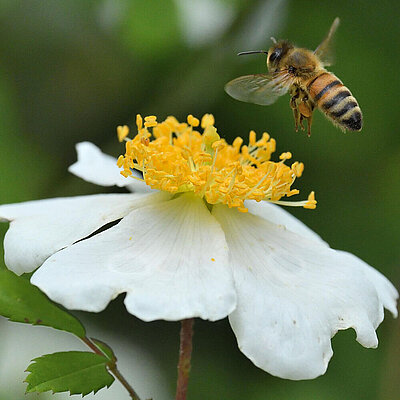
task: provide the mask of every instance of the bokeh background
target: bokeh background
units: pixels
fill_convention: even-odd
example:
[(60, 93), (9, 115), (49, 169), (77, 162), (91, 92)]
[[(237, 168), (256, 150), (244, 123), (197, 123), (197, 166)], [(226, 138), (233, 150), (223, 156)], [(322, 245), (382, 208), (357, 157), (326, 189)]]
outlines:
[[(312, 1), (266, 0), (67, 0), (1, 0), (0, 5), (0, 203), (113, 191), (86, 183), (67, 173), (67, 166), (75, 161), (75, 142), (91, 140), (106, 152), (118, 156), (122, 150), (116, 139), (115, 129), (118, 124), (133, 124), (136, 113), (157, 115), (160, 120), (171, 114), (183, 120), (190, 113), (200, 116), (207, 112), (214, 113), (219, 133), (229, 140), (252, 129), (260, 134), (265, 130), (278, 140), (278, 153), (291, 150), (295, 159), (305, 162), (306, 170), (296, 186), (305, 194), (314, 189), (319, 203), (316, 210), (288, 209), (320, 234), (332, 247), (350, 251), (379, 269), (399, 287), (400, 275), (400, 205), (399, 63), (400, 3), (387, 0), (316, 2)], [(308, 399), (396, 400), (400, 398), (400, 323), (388, 316), (378, 331), (381, 346), (376, 350), (363, 349), (354, 339), (354, 331), (341, 332), (333, 339), (334, 355), (326, 375), (311, 381), (294, 382), (276, 378), (258, 369), (239, 351), (227, 320), (214, 323), (196, 320), (192, 375), (189, 390), (189, 399), (303, 400)], [(365, 125), (361, 133), (342, 133), (318, 112), (314, 119), (312, 138), (295, 132), (287, 95), (268, 107), (237, 102), (224, 93), (223, 87), (226, 82), (240, 75), (265, 71), (265, 56), (235, 57), (238, 51), (269, 48), (271, 36), (289, 39), (302, 47), (315, 48), (326, 34), (335, 16), (342, 18), (336, 39), (337, 62), (331, 69), (350, 88), (362, 107)], [(125, 343), (119, 354), (124, 360), (125, 373), (140, 383), (143, 397), (154, 396), (154, 400), (172, 399), (174, 395), (178, 341), (179, 323), (161, 321), (145, 323), (126, 313), (121, 296), (100, 314), (77, 314), (90, 323), (91, 334), (101, 338), (116, 335), (115, 343)], [(25, 328), (0, 320), (0, 373), (1, 377), (0, 399), (24, 399), (23, 371), (31, 359), (57, 347), (69, 348), (59, 336), (45, 333), (44, 328)], [(128, 396), (101, 390), (103, 399), (122, 399)], [(141, 357), (136, 357), (133, 349), (140, 349)], [(0, 234), (4, 235), (7, 228), (3, 223)]]

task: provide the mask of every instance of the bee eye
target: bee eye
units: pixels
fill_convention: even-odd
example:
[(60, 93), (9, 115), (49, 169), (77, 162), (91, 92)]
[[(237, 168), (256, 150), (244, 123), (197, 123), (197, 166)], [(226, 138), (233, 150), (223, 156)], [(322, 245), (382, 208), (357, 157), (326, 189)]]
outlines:
[(274, 61), (281, 56), (282, 50), (283, 49), (278, 48), (274, 50), (275, 51), (271, 53), (269, 60), (272, 62)]

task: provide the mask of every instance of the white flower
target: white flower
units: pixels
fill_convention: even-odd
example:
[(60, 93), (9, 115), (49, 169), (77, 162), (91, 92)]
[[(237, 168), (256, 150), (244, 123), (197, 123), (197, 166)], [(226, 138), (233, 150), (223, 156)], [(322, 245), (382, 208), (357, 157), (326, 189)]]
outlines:
[[(242, 352), (259, 367), (278, 377), (298, 380), (314, 378), (324, 373), (332, 355), (331, 338), (338, 330), (354, 328), (359, 342), (366, 347), (376, 347), (378, 342), (375, 330), (384, 318), (384, 307), (396, 315), (397, 291), (383, 275), (353, 255), (332, 249), (316, 234), (287, 212), (270, 202), (249, 200), (267, 200), (284, 203), (279, 198), (298, 193), (289, 187), (302, 171), (302, 164), (295, 163), (289, 168), (283, 162), (292, 156), (285, 152), (277, 164), (268, 161), (275, 144), (267, 136), (255, 143), (255, 134), (251, 132), (249, 148), (238, 151), (241, 143), (229, 146), (220, 139), (213, 126), (213, 117), (207, 116), (203, 121), (204, 135), (194, 131), (199, 121), (189, 117), (190, 126), (169, 120), (152, 131), (156, 139), (150, 142), (148, 128), (156, 125), (153, 119), (147, 118), (144, 129), (140, 118), (138, 122), (139, 133), (134, 140), (127, 142), (127, 153), (118, 162), (130, 176), (132, 167), (143, 170), (147, 184), (165, 191), (150, 189), (140, 178), (130, 179), (122, 177), (114, 159), (87, 142), (78, 144), (78, 161), (69, 168), (72, 173), (95, 184), (126, 186), (135, 193), (98, 195), (36, 201), (0, 206), (0, 218), (11, 223), (4, 242), (7, 267), (19, 274), (36, 270), (30, 280), (52, 299), (70, 309), (100, 312), (114, 297), (126, 292), (125, 304), (129, 312), (145, 321), (160, 319), (175, 320), (197, 317), (213, 321), (228, 316)], [(184, 152), (198, 140), (200, 152), (189, 156)], [(308, 201), (296, 203), (311, 208), (316, 206), (312, 195)], [(155, 152), (160, 141), (166, 145), (157, 157)], [(98, 233), (105, 225), (119, 220), (115, 225)], [(260, 172), (262, 177), (252, 181), (252, 173)], [(126, 135), (125, 128), (119, 128), (121, 141)], [(173, 140), (170, 130), (182, 132)], [(169, 163), (167, 157), (182, 157)], [(156, 168), (157, 163), (166, 167), (162, 171)]]

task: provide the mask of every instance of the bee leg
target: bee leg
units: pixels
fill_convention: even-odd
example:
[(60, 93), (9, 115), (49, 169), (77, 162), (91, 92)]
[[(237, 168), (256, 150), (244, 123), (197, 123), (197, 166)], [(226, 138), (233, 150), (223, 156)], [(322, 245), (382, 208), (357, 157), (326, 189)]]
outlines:
[(290, 107), (292, 108), (294, 120), (295, 122), (295, 129), (297, 133), (299, 131), (298, 130), (300, 122), (300, 114), (298, 106), (299, 96), (299, 90), (297, 87), (293, 86), (290, 91), (291, 96), (290, 103)]
[(312, 118), (313, 114), (311, 113), (309, 117), (307, 117), (307, 134), (309, 138), (311, 136), (311, 132)]
[(299, 121), (299, 125), (302, 131), (306, 130), (305, 129), (303, 124), (304, 116), (300, 111), (299, 113), (300, 117)]
[(297, 107), (292, 109), (293, 110), (293, 114), (295, 123), (295, 130), (297, 133), (299, 129), (300, 119), (300, 114), (298, 109)]
[(306, 119), (307, 121), (307, 135), (310, 136), (311, 134), (311, 128), (312, 120), (313, 108), (314, 108), (312, 103), (307, 100), (309, 99), (305, 99), (305, 101), (300, 104), (299, 105), (299, 110), (301, 114), (301, 120)]

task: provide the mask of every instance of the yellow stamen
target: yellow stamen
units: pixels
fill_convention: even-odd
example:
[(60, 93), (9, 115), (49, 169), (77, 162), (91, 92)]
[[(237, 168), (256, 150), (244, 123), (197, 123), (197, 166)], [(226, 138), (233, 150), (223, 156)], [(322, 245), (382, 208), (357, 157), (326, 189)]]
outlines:
[(200, 123), (199, 119), (195, 118), (192, 114), (188, 115), (187, 120), (188, 124), (194, 127), (200, 126), (199, 125), (199, 121)]
[(220, 140), (220, 136), (219, 136), (215, 127), (210, 125), (208, 125), (204, 130), (202, 137), (203, 136), (204, 145), (205, 143), (206, 147), (208, 147), (212, 146), (214, 143)]
[(296, 176), (297, 177), (301, 177), (302, 174), (304, 170), (304, 164), (296, 161), (296, 162), (292, 164), (291, 168), (294, 172)]
[(317, 201), (315, 199), (315, 194), (313, 190), (310, 194), (309, 194), (307, 203), (302, 207), (310, 209), (315, 209), (316, 207)]
[(122, 167), (124, 160), (124, 156), (120, 155), (117, 161), (117, 165), (120, 169)]
[(280, 159), (283, 160), (290, 159), (292, 158), (292, 154), (289, 152), (284, 152), (286, 153), (282, 153), (280, 156)]
[(256, 134), (254, 130), (251, 130), (249, 134), (249, 145), (254, 146), (256, 143)]
[(138, 131), (140, 131), (143, 127), (143, 120), (140, 114), (137, 114), (136, 119), (136, 123)]
[(117, 133), (118, 139), (121, 143), (129, 134), (129, 127), (126, 125), (122, 126), (118, 126), (117, 129)]
[(238, 136), (231, 146), (221, 139), (214, 125), (214, 117), (210, 114), (205, 114), (201, 120), (202, 132), (192, 129), (199, 126), (200, 121), (191, 115), (187, 116), (187, 123), (179, 123), (173, 116), (158, 124), (155, 116), (144, 117), (144, 122), (139, 114), (136, 119), (138, 133), (133, 139), (126, 142), (126, 154), (118, 158), (117, 165), (122, 169), (121, 174), (126, 177), (135, 177), (132, 173), (132, 168), (142, 172), (145, 183), (154, 189), (162, 190), (172, 193), (192, 192), (201, 197), (209, 204), (223, 204), (237, 209), (242, 212), (248, 212), (244, 204), (245, 200), (268, 201), (284, 205), (302, 206), (311, 209), (316, 207), (314, 192), (311, 192), (307, 201), (289, 202), (280, 199), (298, 194), (298, 190), (291, 187), (297, 177), (301, 176), (305, 166), (301, 163), (295, 161), (290, 167), (284, 163), (293, 156), (290, 152), (282, 153), (279, 162), (271, 162), (271, 154), (276, 150), (276, 141), (265, 132), (257, 142), (255, 131), (249, 133), (249, 146), (243, 145), (243, 140)]
[(210, 125), (213, 126), (215, 122), (214, 117), (212, 114), (206, 114), (202, 117), (201, 122), (201, 126), (203, 129)]
[(144, 118), (145, 122), (144, 123), (145, 128), (148, 128), (157, 126), (156, 117), (157, 116), (148, 116)]

